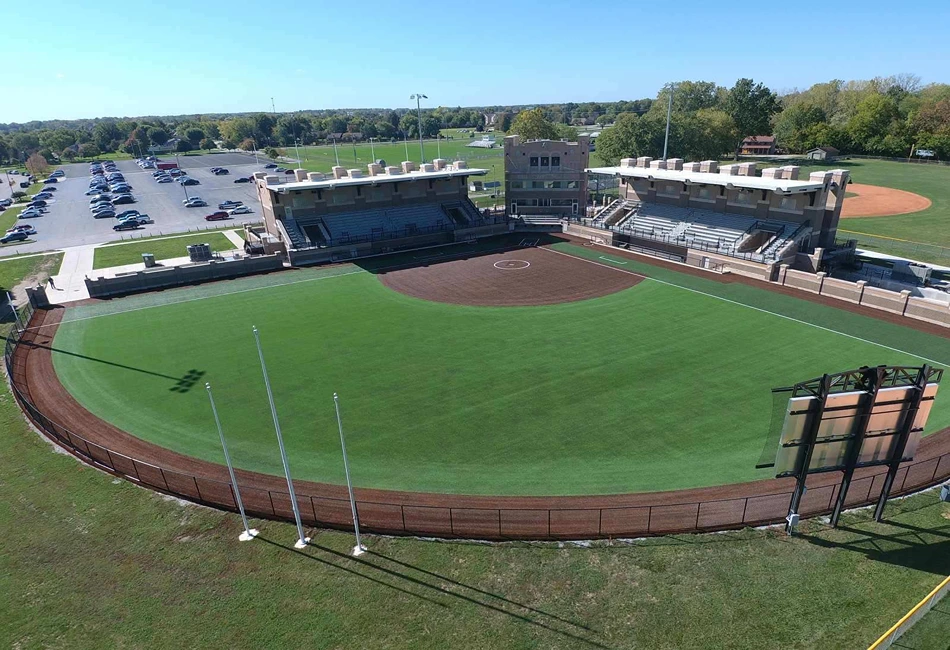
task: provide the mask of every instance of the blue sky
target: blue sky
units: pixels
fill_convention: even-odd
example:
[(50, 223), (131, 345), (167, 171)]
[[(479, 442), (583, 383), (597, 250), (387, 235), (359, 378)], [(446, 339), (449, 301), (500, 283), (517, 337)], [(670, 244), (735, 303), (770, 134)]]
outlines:
[(240, 0), (173, 3), (48, 0), (35, 5), (13, 0), (0, 10), (0, 24), (6, 24), (0, 46), (5, 72), (0, 83), (0, 122), (22, 122), (37, 119), (153, 115), (270, 110), (273, 96), (278, 111), (327, 108), (408, 106), (413, 91), (429, 95), (429, 105), (485, 105), (629, 99), (654, 96), (663, 83), (680, 79), (711, 80), (727, 86), (743, 75), (765, 83), (775, 90), (787, 90), (834, 78), (861, 79), (912, 71), (926, 82), (950, 82), (950, 2), (943, 0), (832, 2), (716, 1), (640, 2), (636, 0), (431, 2), (276, 2)]

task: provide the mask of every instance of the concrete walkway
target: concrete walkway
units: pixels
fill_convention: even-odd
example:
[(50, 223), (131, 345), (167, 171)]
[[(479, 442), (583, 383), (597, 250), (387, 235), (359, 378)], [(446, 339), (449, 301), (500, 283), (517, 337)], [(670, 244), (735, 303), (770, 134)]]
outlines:
[(223, 233), (234, 245), (237, 249), (244, 250), (244, 246), (245, 242), (243, 238), (234, 230), (228, 230)]
[(97, 245), (87, 245), (64, 249), (64, 257), (58, 274), (51, 277), (51, 281), (47, 288), (47, 294), (51, 302), (60, 304), (73, 301), (88, 299), (89, 295), (84, 280), (93, 270), (94, 251)]

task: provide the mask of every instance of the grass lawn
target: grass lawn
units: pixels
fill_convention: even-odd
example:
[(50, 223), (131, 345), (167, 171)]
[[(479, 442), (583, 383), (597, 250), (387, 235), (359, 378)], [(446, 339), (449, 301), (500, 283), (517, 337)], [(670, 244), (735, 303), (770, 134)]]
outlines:
[[(772, 387), (862, 365), (920, 363), (915, 353), (948, 365), (950, 340), (749, 286), (724, 284), (624, 260), (626, 269), (646, 272), (665, 282), (647, 281), (625, 291), (593, 300), (530, 308), (477, 308), (422, 301), (388, 290), (371, 273), (337, 268), (294, 272), (295, 283), (116, 314), (147, 303), (144, 299), (71, 309), (55, 340), (54, 361), (63, 384), (92, 412), (134, 434), (183, 453), (215, 461), (220, 458), (203, 391), (172, 392), (177, 378), (198, 370), (213, 384), (237, 465), (279, 475), (266, 399), (258, 376), (251, 325), (259, 326), (295, 477), (339, 483), (343, 481), (331, 394), (341, 394), (355, 483), (359, 486), (464, 493), (537, 494), (608, 493), (685, 488), (769, 477), (769, 471), (754, 469), (769, 423)], [(930, 430), (950, 425), (950, 400), (935, 404)], [(558, 245), (563, 251), (609, 263), (612, 257), (582, 246)], [(182, 327), (188, 323), (218, 323), (222, 327)], [(791, 319), (820, 324), (825, 331)]]
[(19, 283), (23, 278), (44, 272), (48, 275), (55, 275), (64, 256), (60, 253), (56, 254), (40, 255), (21, 258), (9, 257), (0, 259), (0, 292), (8, 291)]
[(149, 239), (127, 243), (113, 244), (96, 248), (94, 254), (94, 269), (98, 269), (137, 263), (142, 263), (142, 253), (151, 253), (155, 255), (156, 260), (167, 259), (187, 256), (186, 246), (201, 243), (209, 243), (213, 251), (225, 251), (235, 249), (234, 245), (222, 232), (212, 231), (186, 236)]
[[(357, 560), (345, 555), (354, 542), (349, 534), (312, 530), (313, 544), (299, 553), (291, 548), (296, 535), (292, 525), (255, 521), (262, 534), (255, 542), (238, 543), (239, 518), (164, 498), (85, 466), (54, 450), (27, 426), (4, 382), (0, 389), (0, 530), (0, 642), (1, 647), (117, 648), (256, 647), (473, 649), (684, 648), (751, 650), (781, 647), (828, 650), (865, 648), (950, 572), (950, 505), (938, 502), (933, 492), (891, 503), (885, 524), (873, 523), (867, 510), (845, 514), (837, 532), (811, 520), (802, 524), (802, 535), (790, 538), (771, 530), (655, 538), (624, 545), (464, 544), (369, 536), (363, 539), (372, 552)], [(947, 636), (938, 634), (928, 644), (909, 647), (945, 650)], [(8, 263), (4, 282), (16, 284)]]

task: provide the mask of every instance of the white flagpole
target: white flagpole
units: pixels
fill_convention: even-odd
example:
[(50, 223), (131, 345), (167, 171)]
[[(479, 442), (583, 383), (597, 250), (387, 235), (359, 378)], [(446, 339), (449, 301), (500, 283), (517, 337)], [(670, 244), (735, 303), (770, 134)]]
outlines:
[(352, 555), (355, 557), (362, 555), (366, 550), (361, 541), (358, 513), (352, 486), (348, 464), (348, 461), (338, 399), (338, 395), (334, 392), (333, 396), (340, 435), (344, 466), (351, 508), (356, 540), (356, 545), (352, 550)]
[(267, 393), (278, 442), (292, 507), (294, 512), (298, 535), (298, 540), (295, 544), (295, 548), (303, 548), (309, 543), (310, 538), (305, 537), (291, 477), (288, 461), (282, 437), (277, 413), (261, 346), (257, 327), (252, 327), (255, 338), (260, 360)]
[(210, 383), (206, 383), (206, 387), (214, 416), (229, 474), (234, 491), (235, 499), (244, 527), (244, 532), (240, 534), (239, 541), (247, 541), (251, 540), (259, 534), (258, 530), (250, 528), (245, 512), (238, 485), (231, 461), (229, 453), (216, 407), (213, 397)]

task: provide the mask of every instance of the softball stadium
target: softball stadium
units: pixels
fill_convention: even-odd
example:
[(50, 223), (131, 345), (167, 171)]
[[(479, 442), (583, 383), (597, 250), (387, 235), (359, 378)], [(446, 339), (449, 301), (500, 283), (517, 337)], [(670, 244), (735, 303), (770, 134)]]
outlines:
[[(332, 396), (339, 393), (361, 526), (374, 532), (483, 539), (553, 539), (625, 537), (745, 527), (783, 521), (794, 482), (757, 468), (774, 411), (771, 390), (835, 369), (875, 365), (947, 365), (950, 347), (945, 328), (730, 273), (717, 273), (597, 244), (568, 234), (515, 232), (455, 244), (119, 298), (34, 310), (18, 342), (8, 340), (8, 365), (18, 400), (38, 427), (87, 461), (150, 488), (225, 509), (237, 508), (208, 405), (205, 382), (212, 383), (246, 509), (259, 518), (293, 518), (251, 329), (260, 331), (303, 519), (308, 526), (352, 527)], [(937, 400), (917, 456), (898, 476), (894, 494), (910, 492), (950, 476), (950, 406)], [(828, 512), (836, 496), (837, 476), (813, 476), (801, 507), (804, 516)], [(867, 504), (879, 493), (883, 471), (873, 468), (856, 473), (847, 505)]]

